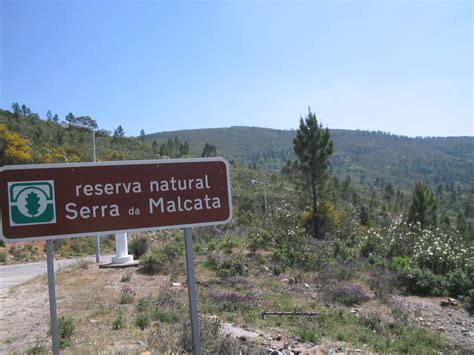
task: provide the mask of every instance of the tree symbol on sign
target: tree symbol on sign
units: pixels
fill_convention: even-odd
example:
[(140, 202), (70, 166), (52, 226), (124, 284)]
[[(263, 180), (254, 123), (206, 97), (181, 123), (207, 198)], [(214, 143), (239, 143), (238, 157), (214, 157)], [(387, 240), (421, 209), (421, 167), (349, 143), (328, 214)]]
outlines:
[(28, 203), (24, 206), (27, 208), (29, 214), (33, 217), (37, 214), (39, 209), (41, 205), (39, 203), (40, 198), (38, 197), (37, 193), (33, 192), (30, 192), (25, 200)]

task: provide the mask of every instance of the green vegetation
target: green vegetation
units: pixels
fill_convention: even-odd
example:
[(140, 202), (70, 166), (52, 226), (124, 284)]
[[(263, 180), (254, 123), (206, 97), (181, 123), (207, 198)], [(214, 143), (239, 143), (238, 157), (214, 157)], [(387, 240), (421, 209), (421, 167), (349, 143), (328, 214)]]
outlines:
[(123, 328), (124, 327), (124, 323), (123, 314), (120, 312), (117, 317), (113, 320), (112, 325), (112, 329), (115, 330), (119, 330)]
[(412, 193), (412, 198), (411, 202), (409, 206), (408, 215), (408, 222), (415, 223), (420, 223), (420, 226), (423, 228), (430, 226), (436, 226), (437, 222), (437, 217), (436, 213), (437, 207), (437, 203), (435, 198), (431, 190), (425, 184), (421, 182), (417, 182), (414, 187)]
[(128, 287), (123, 287), (121, 290), (119, 298), (119, 304), (125, 305), (123, 304), (129, 304), (133, 303), (136, 293), (132, 288)]
[[(398, 310), (390, 308), (390, 315), (397, 319), (390, 324), (376, 314), (356, 316), (347, 309), (371, 301), (391, 307), (390, 298), (392, 294), (463, 296), (462, 306), (472, 310), (474, 295), (474, 179), (474, 138), (405, 138), (379, 132), (324, 130), (310, 111), (296, 132), (243, 127), (175, 132), (128, 138), (120, 125), (113, 134), (97, 131), (99, 160), (142, 159), (189, 156), (213, 156), (218, 152), (231, 161), (231, 172), (234, 218), (230, 225), (195, 229), (195, 245), (201, 284), (199, 291), (200, 311), (204, 313), (203, 337), (207, 351), (215, 352), (235, 344), (218, 335), (219, 320), (269, 329), (282, 329), (314, 344), (325, 340), (342, 341), (383, 353), (448, 351), (442, 338), (412, 325), (397, 315)], [(16, 112), (0, 111), (1, 162), (15, 163), (85, 161), (91, 159), (90, 131), (72, 126), (63, 128), (51, 113), (45, 122), (24, 108), (16, 107)], [(148, 342), (158, 351), (190, 351), (190, 338), (185, 323), (187, 315), (185, 294), (178, 289), (161, 289), (158, 295), (137, 296), (133, 290), (131, 276), (121, 275), (128, 288), (122, 288), (114, 306), (123, 313), (107, 320), (118, 332), (124, 327), (126, 318), (132, 320), (128, 327), (149, 334)], [(180, 279), (184, 263), (182, 235), (172, 231), (144, 235), (138, 234), (131, 239), (130, 250), (140, 261), (138, 272), (149, 275), (159, 274), (173, 282)], [(57, 252), (64, 255), (93, 253), (93, 239), (77, 239), (54, 242)], [(313, 319), (277, 316), (263, 320), (259, 316), (261, 311), (309, 311), (319, 314)], [(35, 251), (30, 243), (10, 248), (8, 258), (27, 261)], [(67, 117), (92, 127), (93, 118), (75, 118), (72, 114)], [(33, 195), (28, 201), (28, 210), (35, 215), (35, 199)], [(106, 317), (114, 308), (108, 306)], [(264, 184), (251, 184), (254, 179)]]
[(163, 272), (169, 271), (176, 266), (177, 261), (178, 262), (178, 257), (183, 254), (183, 246), (179, 239), (177, 241), (170, 243), (165, 243), (154, 249), (140, 258), (140, 262), (139, 271), (145, 274), (152, 275)]
[(26, 355), (36, 355), (47, 354), (48, 352), (44, 346), (40, 344), (37, 344), (32, 347), (26, 350)]
[(74, 321), (71, 317), (65, 316), (60, 316), (58, 319), (59, 344), (60, 349), (62, 349), (66, 348), (70, 346), (70, 341), (74, 331), (75, 327)]
[(132, 253), (135, 259), (138, 259), (143, 255), (149, 250), (150, 241), (148, 237), (144, 236), (140, 236), (140, 237), (132, 239), (133, 240), (129, 241), (128, 248), (130, 253)]
[(329, 129), (323, 129), (321, 123), (319, 124), (314, 113), (310, 110), (305, 119), (301, 118), (299, 128), (296, 132), (296, 136), (293, 142), (293, 148), (297, 158), (292, 167), (297, 172), (290, 175), (298, 185), (310, 191), (311, 197), (311, 214), (312, 234), (314, 238), (320, 238), (320, 219), (318, 206), (320, 197), (319, 196), (322, 188), (327, 178), (328, 160), (333, 150), (333, 143), (329, 137)]

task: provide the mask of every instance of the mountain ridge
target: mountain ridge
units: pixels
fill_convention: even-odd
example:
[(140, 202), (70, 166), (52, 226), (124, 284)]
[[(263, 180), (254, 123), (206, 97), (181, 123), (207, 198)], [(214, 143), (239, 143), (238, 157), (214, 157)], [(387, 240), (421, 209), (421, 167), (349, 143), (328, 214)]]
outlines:
[[(464, 185), (474, 185), (474, 137), (467, 136), (455, 137), (407, 137), (379, 131), (333, 129), (329, 129), (334, 145), (334, 151), (331, 161), (332, 168), (340, 178), (350, 177), (363, 184), (368, 182), (381, 184), (390, 183), (403, 187), (408, 187), (418, 180), (424, 180), (433, 185), (450, 183), (458, 183)], [(296, 159), (292, 150), (292, 141), (297, 131), (248, 126), (233, 126), (229, 127), (194, 129), (160, 132), (146, 135), (145, 139), (149, 141), (156, 140), (158, 144), (176, 138), (189, 141), (191, 155), (200, 156), (204, 145), (208, 143), (215, 146), (218, 154), (230, 160), (234, 160), (239, 163), (274, 171), (280, 170), (288, 160)]]

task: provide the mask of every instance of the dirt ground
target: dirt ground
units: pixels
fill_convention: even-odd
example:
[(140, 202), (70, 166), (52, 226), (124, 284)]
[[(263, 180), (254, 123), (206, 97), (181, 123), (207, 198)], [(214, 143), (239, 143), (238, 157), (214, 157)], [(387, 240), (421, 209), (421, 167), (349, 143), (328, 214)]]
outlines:
[[(100, 269), (94, 264), (86, 264), (62, 269), (56, 276), (58, 314), (73, 316), (76, 327), (70, 348), (61, 353), (97, 353), (97, 349), (103, 349), (103, 353), (114, 353), (125, 350), (134, 353), (147, 352), (147, 341), (151, 330), (142, 331), (133, 326), (128, 326), (122, 331), (113, 331), (111, 325), (118, 312), (134, 305), (121, 305), (116, 301), (122, 287), (133, 288), (137, 298), (152, 294), (157, 294), (162, 289), (173, 288), (180, 294), (186, 294), (185, 278), (182, 274), (171, 280), (169, 276), (146, 276), (133, 272), (130, 280), (125, 283), (121, 281), (131, 269)], [(40, 343), (46, 351), (50, 349), (48, 292), (46, 276), (40, 276), (18, 286), (0, 290), (0, 354), (20, 354)], [(455, 307), (440, 307), (441, 298), (429, 298), (394, 296), (392, 302), (401, 310), (405, 312), (414, 324), (439, 333), (451, 343), (461, 345), (465, 350), (474, 349), (474, 339), (468, 336), (468, 332), (474, 330), (474, 318), (459, 306)], [(263, 332), (257, 329), (243, 330), (228, 323), (224, 323), (224, 332), (249, 341), (256, 337), (262, 339), (263, 347), (269, 350), (282, 348), (296, 340), (274, 333)], [(326, 344), (322, 346), (313, 346), (306, 344), (293, 344), (310, 353), (339, 353), (348, 348), (343, 344)], [(352, 311), (358, 313), (373, 312), (375, 308), (384, 316), (390, 313), (387, 307), (376, 301), (372, 300)], [(367, 351), (353, 348), (351, 352), (369, 353)], [(128, 319), (127, 323), (133, 323), (133, 319)], [(182, 285), (172, 286), (176, 282)]]

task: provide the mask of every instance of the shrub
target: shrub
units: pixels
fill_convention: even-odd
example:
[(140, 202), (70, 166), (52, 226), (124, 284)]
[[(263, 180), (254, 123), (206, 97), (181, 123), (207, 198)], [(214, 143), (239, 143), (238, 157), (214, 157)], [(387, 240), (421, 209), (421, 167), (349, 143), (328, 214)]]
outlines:
[(232, 236), (228, 236), (219, 246), (219, 249), (226, 254), (230, 255), (231, 254), (233, 249), (239, 246), (240, 242), (236, 237)]
[(35, 344), (34, 346), (26, 350), (26, 355), (34, 355), (47, 354), (48, 352), (43, 345), (39, 344)]
[(394, 270), (399, 271), (406, 270), (409, 266), (410, 259), (406, 256), (395, 256), (393, 257), (392, 258), (392, 265)]
[(249, 248), (254, 254), (257, 250), (262, 249), (267, 249), (271, 246), (272, 236), (271, 232), (266, 228), (258, 228), (251, 231), (250, 234), (248, 242), (249, 244)]
[(153, 309), (151, 316), (152, 319), (163, 323), (172, 323), (177, 321), (178, 319), (177, 315), (162, 308), (157, 307)]
[(407, 292), (419, 295), (442, 295), (446, 293), (448, 288), (448, 283), (446, 277), (442, 275), (437, 275), (428, 269), (422, 269), (417, 266), (410, 266), (399, 271), (398, 279), (405, 288)]
[(183, 248), (181, 244), (175, 241), (167, 243), (161, 245), (150, 253), (151, 254), (146, 254), (141, 257), (139, 271), (149, 275), (153, 275), (162, 272), (168, 271), (170, 267), (173, 263), (176, 263), (180, 256), (183, 255)]
[(119, 303), (122, 304), (129, 304), (133, 302), (135, 295), (136, 297), (136, 292), (132, 289), (129, 287), (123, 287), (121, 290), (119, 299)]
[(371, 288), (376, 296), (384, 302), (389, 302), (391, 294), (394, 290), (397, 284), (396, 281), (396, 274), (385, 270), (381, 267), (377, 267), (372, 270), (371, 275), (368, 281)]
[[(136, 325), (141, 327), (137, 324), (140, 314), (146, 315), (150, 320), (157, 321), (164, 323), (176, 323), (179, 319), (178, 315), (183, 306), (180, 302), (175, 293), (166, 291), (162, 291), (156, 300), (150, 297), (142, 298), (138, 301), (135, 308), (138, 314)], [(139, 320), (140, 324), (145, 324), (146, 319)]]
[(219, 252), (212, 251), (207, 254), (207, 266), (216, 271), (217, 275), (221, 277), (226, 278), (239, 275), (243, 275), (247, 274), (248, 270), (247, 266), (243, 262), (242, 258), (238, 256), (230, 255), (225, 255)]
[(311, 327), (307, 321), (304, 321), (303, 323), (297, 331), (297, 335), (302, 341), (309, 342), (315, 344), (318, 342), (318, 336), (315, 331), (314, 327)]
[(226, 292), (222, 293), (215, 293), (211, 295), (212, 298), (216, 303), (220, 312), (231, 312), (246, 311), (251, 309), (255, 301), (255, 297), (234, 292)]
[(449, 285), (449, 294), (454, 297), (456, 297), (459, 295), (467, 295), (470, 290), (474, 288), (474, 263), (470, 263), (464, 270), (458, 269), (448, 275)]
[(217, 275), (221, 277), (226, 278), (234, 276), (241, 275), (241, 276), (246, 274), (248, 270), (246, 265), (244, 264), (243, 263), (241, 259), (234, 257), (228, 257), (219, 265), (219, 269), (217, 271)]
[(122, 275), (122, 276), (120, 281), (123, 282), (129, 282), (131, 280), (133, 273), (133, 272), (129, 270), (130, 271), (128, 271)]
[(130, 252), (132, 253), (135, 259), (138, 259), (148, 251), (150, 243), (148, 238), (144, 236), (134, 239), (130, 242), (128, 247)]
[(148, 255), (144, 255), (140, 260), (139, 271), (145, 274), (154, 275), (158, 273), (163, 272), (167, 263), (167, 258), (162, 251), (158, 250)]
[(347, 282), (339, 282), (332, 285), (328, 285), (323, 293), (328, 300), (333, 300), (341, 303), (347, 306), (355, 304), (360, 304), (368, 300), (369, 298), (368, 294), (365, 291), (360, 285), (354, 284)]
[(112, 325), (112, 329), (114, 330), (118, 330), (123, 328), (124, 324), (123, 317), (122, 313), (118, 313), (120, 314), (113, 320)]
[(147, 312), (141, 312), (137, 314), (136, 321), (136, 325), (142, 330), (144, 330), (149, 325), (151, 320), (150, 318), (150, 314)]
[(59, 344), (61, 350), (62, 349), (63, 349), (69, 346), (70, 346), (70, 340), (72, 336), (75, 326), (74, 322), (72, 318), (67, 316), (60, 316), (58, 319)]
[(7, 256), (5, 252), (0, 252), (0, 263), (6, 262), (7, 258)]
[(467, 308), (470, 312), (474, 312), (474, 289), (472, 289), (467, 292), (466, 302), (466, 306)]

